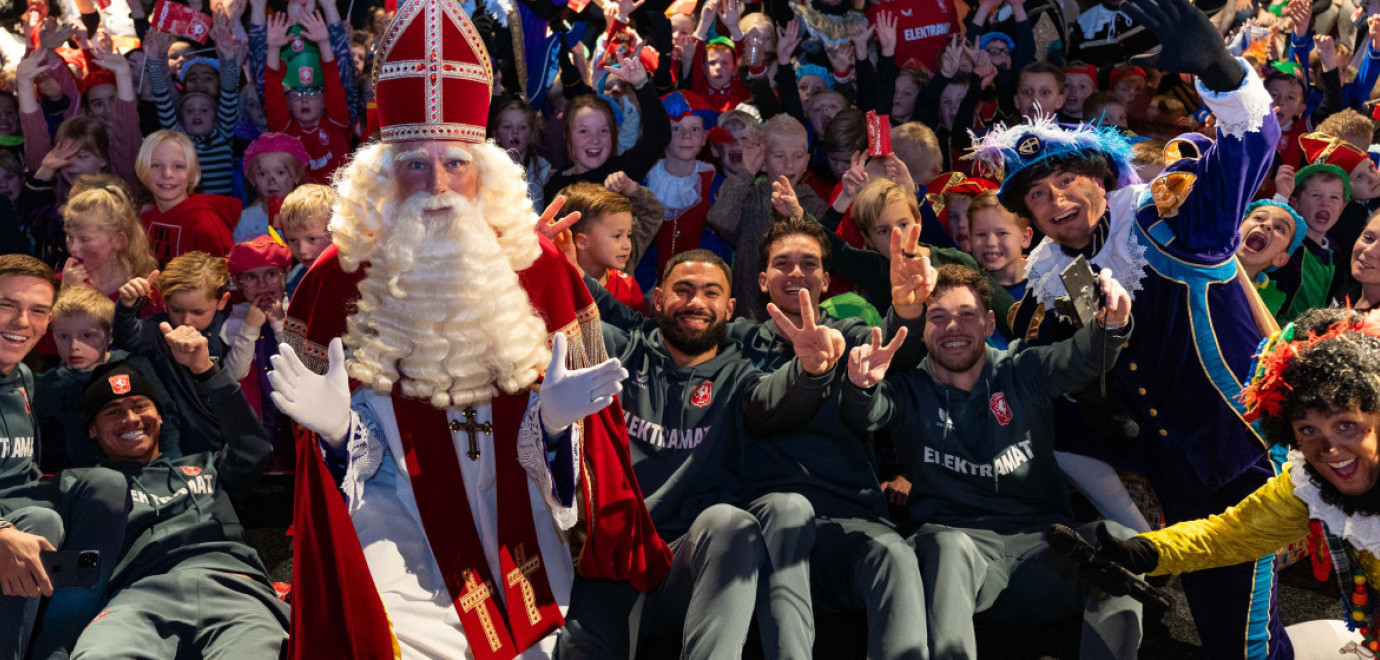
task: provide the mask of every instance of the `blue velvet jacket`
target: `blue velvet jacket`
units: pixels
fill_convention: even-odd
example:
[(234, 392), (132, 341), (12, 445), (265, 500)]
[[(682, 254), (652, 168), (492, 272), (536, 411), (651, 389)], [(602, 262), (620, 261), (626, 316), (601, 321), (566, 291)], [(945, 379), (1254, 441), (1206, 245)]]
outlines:
[[(1268, 172), (1280, 132), (1259, 79), (1249, 71), (1240, 89), (1220, 94), (1198, 88), (1219, 122), (1218, 139), (1182, 137), (1193, 144), (1152, 183), (1125, 187), (1108, 194), (1111, 229), (1103, 246), (1090, 259), (1094, 267), (1109, 267), (1132, 294), (1137, 329), (1108, 378), (1108, 394), (1139, 423), (1139, 438), (1147, 443), (1158, 440), (1166, 463), (1190, 470), (1206, 487), (1220, 487), (1260, 460), (1266, 449), (1260, 431), (1243, 419), (1244, 406), (1236, 399), (1250, 375), (1254, 355), (1264, 335), (1251, 309), (1255, 291), (1238, 278), (1235, 253), (1240, 241), (1239, 220)], [(1013, 330), (1040, 344), (1070, 337), (1075, 326), (1050, 311), (1053, 284), (1039, 288), (1040, 275), (1056, 277), (1071, 257), (1047, 239), (1031, 256), (1028, 266), (1031, 285), (1011, 314)]]

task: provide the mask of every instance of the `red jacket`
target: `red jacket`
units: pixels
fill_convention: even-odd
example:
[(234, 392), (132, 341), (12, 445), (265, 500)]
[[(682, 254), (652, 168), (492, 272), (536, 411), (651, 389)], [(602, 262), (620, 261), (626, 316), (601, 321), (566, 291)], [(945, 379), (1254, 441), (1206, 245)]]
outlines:
[(270, 130), (294, 136), (301, 140), (311, 159), (306, 182), (330, 185), (330, 175), (346, 161), (351, 153), (348, 105), (344, 90), (340, 84), (339, 73), (335, 61), (321, 61), (322, 75), (324, 79), (325, 111), (317, 125), (312, 127), (303, 126), (291, 116), (283, 86), (285, 71), (281, 63), (279, 70), (267, 66), (265, 83), (266, 111)]

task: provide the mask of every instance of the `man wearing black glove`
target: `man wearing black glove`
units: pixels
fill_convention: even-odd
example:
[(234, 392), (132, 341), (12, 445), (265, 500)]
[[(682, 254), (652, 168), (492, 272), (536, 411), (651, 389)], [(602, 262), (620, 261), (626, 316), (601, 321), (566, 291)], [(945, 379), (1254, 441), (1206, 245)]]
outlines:
[[(1047, 236), (1027, 260), (1028, 290), (1013, 310), (1012, 328), (1032, 329), (1027, 338), (1041, 344), (1066, 338), (1074, 329), (1054, 312), (1054, 300), (1065, 293), (1059, 274), (1076, 257), (1084, 255), (1094, 270), (1107, 270), (1129, 290), (1138, 311), (1138, 328), (1106, 380), (1111, 411), (1084, 402), (1056, 415), (1056, 449), (1097, 457), (1145, 476), (1156, 490), (1170, 523), (1216, 514), (1249, 494), (1274, 475), (1258, 430), (1242, 420), (1241, 384), (1249, 379), (1253, 355), (1266, 332), (1255, 320), (1254, 295), (1238, 278), (1232, 255), (1241, 242), (1237, 222), (1265, 179), (1281, 133), (1266, 92), (1255, 73), (1228, 54), (1217, 31), (1203, 14), (1185, 0), (1128, 0), (1121, 9), (1157, 37), (1163, 47), (1144, 62), (1163, 71), (1194, 74), (1200, 95), (1217, 120), (1217, 139), (1209, 144), (1176, 143), (1178, 158), (1148, 187), (1137, 180), (1121, 138), (1097, 127), (1019, 126), (988, 132), (974, 156), (1005, 175), (999, 195), (1005, 206), (1028, 220)], [(1184, 589), (1208, 658), (1276, 658), (1292, 656), (1273, 603), (1273, 556), (1184, 577)], [(1082, 419), (1111, 412), (1122, 422), (1099, 425), (1125, 437), (1100, 437)]]

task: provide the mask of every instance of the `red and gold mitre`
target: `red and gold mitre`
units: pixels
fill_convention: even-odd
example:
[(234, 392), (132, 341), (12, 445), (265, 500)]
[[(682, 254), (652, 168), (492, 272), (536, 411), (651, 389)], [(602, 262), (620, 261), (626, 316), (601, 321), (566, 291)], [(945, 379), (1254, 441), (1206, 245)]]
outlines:
[(457, 140), (475, 143), (484, 142), (493, 75), (490, 57), (475, 27), (456, 0), (409, 0), (401, 4), (377, 51), (374, 77), (378, 119), (383, 142), (425, 139)]

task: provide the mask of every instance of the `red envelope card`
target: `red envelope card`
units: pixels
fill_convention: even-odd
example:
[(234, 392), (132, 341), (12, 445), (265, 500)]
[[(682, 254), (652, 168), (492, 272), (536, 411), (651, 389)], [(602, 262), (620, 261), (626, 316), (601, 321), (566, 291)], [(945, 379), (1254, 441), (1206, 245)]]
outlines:
[(886, 156), (892, 152), (890, 135), (889, 118), (885, 116), (878, 116), (875, 110), (867, 112), (866, 121), (868, 140), (868, 156)]
[(570, 9), (572, 13), (580, 13), (589, 4), (590, 0), (568, 0), (567, 7)]
[(166, 0), (158, 0), (150, 19), (151, 26), (160, 30), (191, 39), (204, 44), (211, 28), (212, 21), (209, 15), (194, 10), (186, 6)]

